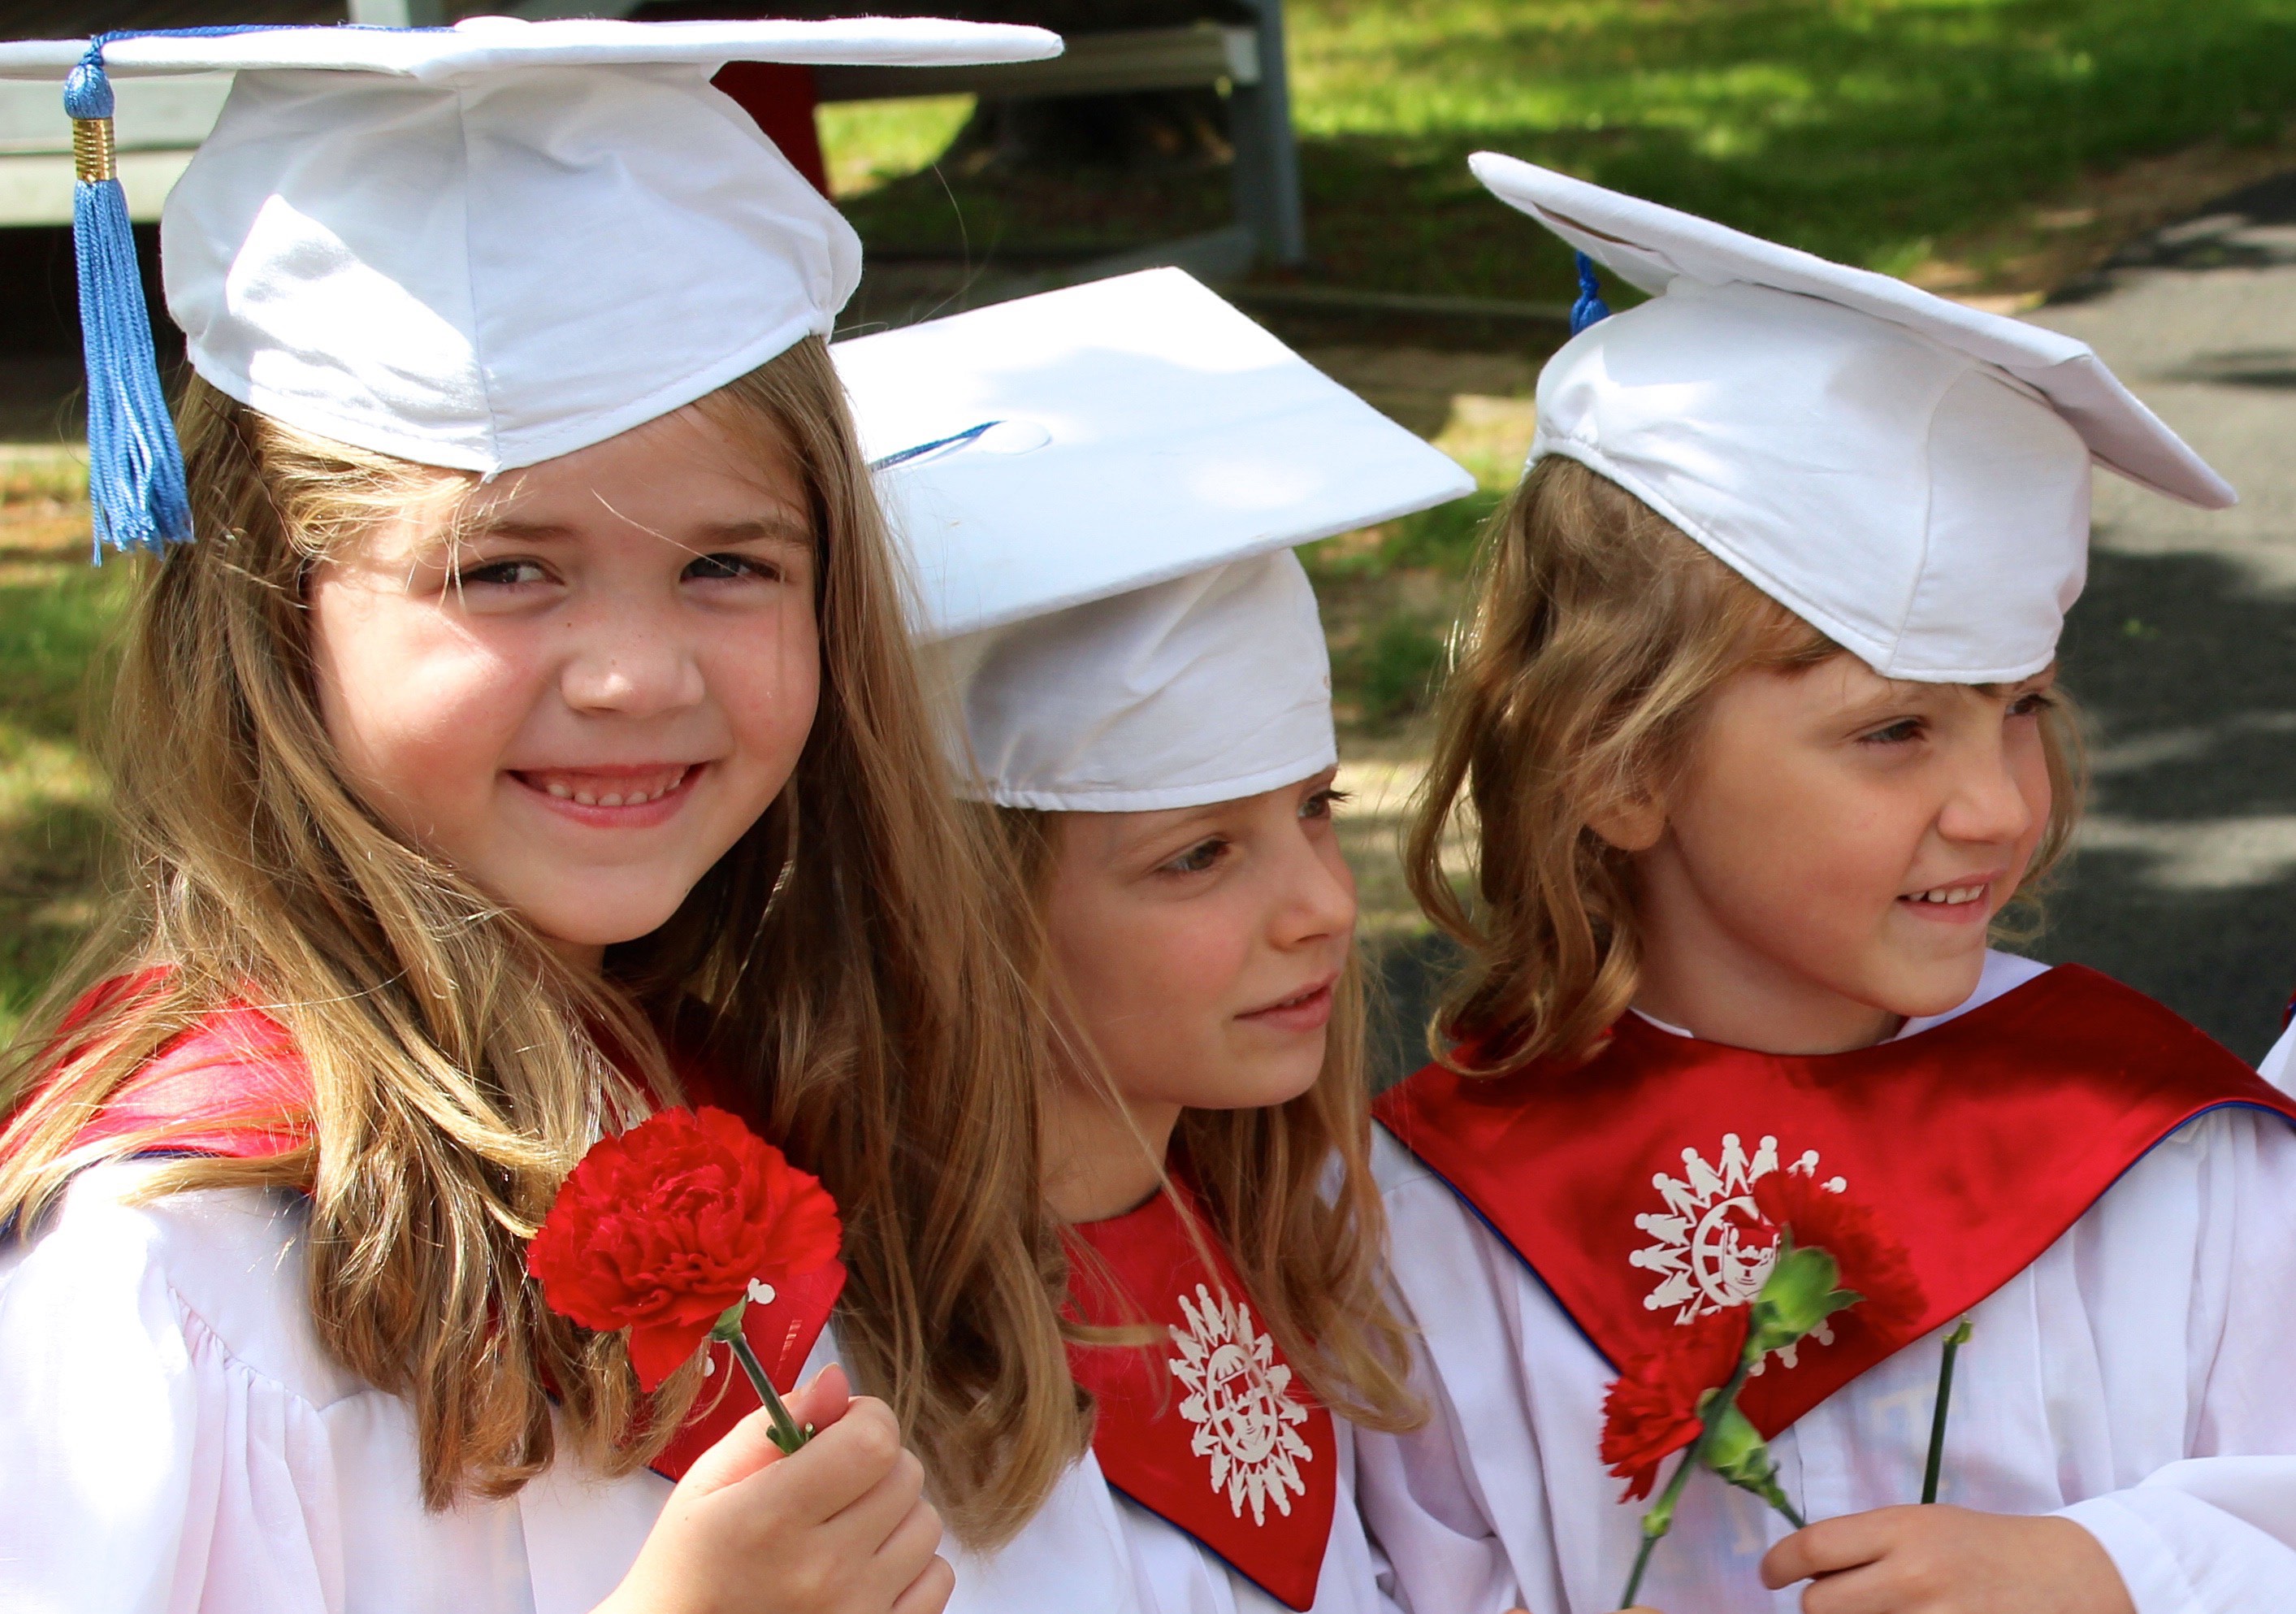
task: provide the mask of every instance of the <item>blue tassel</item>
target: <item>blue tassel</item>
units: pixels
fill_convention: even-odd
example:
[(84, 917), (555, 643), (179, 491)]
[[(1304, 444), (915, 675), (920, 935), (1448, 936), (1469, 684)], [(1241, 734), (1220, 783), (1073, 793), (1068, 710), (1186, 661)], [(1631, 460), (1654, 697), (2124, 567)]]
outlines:
[(1594, 324), (1610, 317), (1611, 311), (1602, 298), (1595, 265), (1587, 254), (1582, 251), (1577, 254), (1577, 268), (1579, 295), (1570, 309), (1570, 332), (1574, 337)]
[(181, 452), (160, 378), (127, 201), (116, 174), (111, 130), (114, 97), (101, 59), (105, 39), (100, 37), (64, 83), (64, 108), (74, 121), (74, 144), (78, 177), (74, 196), (74, 234), (86, 375), (90, 498), (96, 561), (105, 547), (155, 552), (193, 536)]

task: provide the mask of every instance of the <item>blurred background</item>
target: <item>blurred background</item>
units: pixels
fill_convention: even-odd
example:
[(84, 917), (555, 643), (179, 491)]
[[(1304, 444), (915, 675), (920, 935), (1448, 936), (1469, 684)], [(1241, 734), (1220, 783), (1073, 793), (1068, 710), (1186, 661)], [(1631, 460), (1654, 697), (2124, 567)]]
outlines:
[[(1340, 380), (1471, 466), (1483, 490), (1450, 508), (1332, 540), (1308, 553), (1332, 641), (1350, 806), (1345, 830), (1390, 999), (1382, 1058), (1391, 1070), (1415, 1061), (1426, 1003), (1447, 956), (1402, 893), (1393, 847), (1480, 525), (1520, 471), (1538, 364), (1563, 337), (1571, 266), (1550, 237), (1481, 193), (1464, 164), (1475, 149), (1505, 151), (2081, 336), (2243, 490), (2238, 510), (2202, 516), (2100, 477), (2095, 559), (2065, 646), (2065, 681), (2087, 711), (2095, 772), (2091, 818), (2034, 952), (2095, 965), (2160, 997), (2251, 1059), (2276, 1035), (2296, 975), (2296, 0), (955, 0), (864, 7), (1043, 23), (1071, 38), (1061, 63), (894, 76), (859, 70), (733, 70), (722, 81), (850, 216), (868, 247), (868, 276), (845, 321), (854, 334), (1152, 263), (1179, 263), (1214, 283)], [(4, 1032), (79, 935), (103, 893), (102, 785), (88, 745), (127, 567), (87, 566), (65, 126), (50, 86), (0, 86), (0, 1032)], [(228, 86), (198, 81), (122, 89), (123, 174), (139, 219), (156, 210)], [(297, 0), (93, 5), (0, 3), (0, 32), (17, 37), (215, 21), (337, 21), (341, 8)], [(447, 21), (430, 0), (357, 0), (359, 21)], [(739, 6), (652, 4), (616, 13), (660, 19), (741, 14)], [(535, 0), (522, 15), (596, 14), (601, 7)]]

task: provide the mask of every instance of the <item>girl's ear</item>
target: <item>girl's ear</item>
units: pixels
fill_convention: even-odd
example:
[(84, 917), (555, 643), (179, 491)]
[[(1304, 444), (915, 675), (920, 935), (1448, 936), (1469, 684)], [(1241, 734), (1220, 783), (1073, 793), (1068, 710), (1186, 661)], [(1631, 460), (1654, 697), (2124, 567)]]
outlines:
[(1655, 792), (1639, 784), (1622, 787), (1599, 800), (1588, 812), (1585, 825), (1612, 848), (1632, 855), (1652, 848), (1664, 832), (1668, 819), (1666, 802)]

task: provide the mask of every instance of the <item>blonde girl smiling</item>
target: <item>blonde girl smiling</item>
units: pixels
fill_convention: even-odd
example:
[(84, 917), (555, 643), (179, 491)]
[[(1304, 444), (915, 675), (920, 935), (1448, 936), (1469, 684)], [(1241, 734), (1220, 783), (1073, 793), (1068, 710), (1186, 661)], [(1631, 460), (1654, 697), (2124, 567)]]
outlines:
[[(140, 559), (111, 732), (126, 880), (118, 916), (18, 1042), (1, 1086), (0, 1547), (12, 1594), (55, 1608), (931, 1611), (948, 1595), (941, 1518), (974, 1540), (1053, 1480), (1075, 1444), (1025, 1123), (1044, 1063), (990, 844), (958, 816), (907, 646), (902, 589), (824, 337), (858, 268), (851, 233), (706, 78), (733, 57), (954, 61), (1047, 53), (1046, 35), (948, 24), (514, 24), (496, 18), (447, 30), (279, 30), (99, 45), (113, 67), (242, 69), (220, 123), (169, 201), (163, 251), (195, 374), (180, 413), (193, 540)], [(642, 1394), (619, 1335), (587, 1333), (543, 1307), (523, 1254), (562, 1176), (601, 1132), (697, 1099), (734, 1109), (824, 1180), (843, 1214), (843, 1297), (791, 1339), (790, 1361), (841, 1359), (796, 1398), (818, 1438), (782, 1460), (753, 1416), (672, 1477), (653, 1470), (708, 1388), (701, 1359)]]

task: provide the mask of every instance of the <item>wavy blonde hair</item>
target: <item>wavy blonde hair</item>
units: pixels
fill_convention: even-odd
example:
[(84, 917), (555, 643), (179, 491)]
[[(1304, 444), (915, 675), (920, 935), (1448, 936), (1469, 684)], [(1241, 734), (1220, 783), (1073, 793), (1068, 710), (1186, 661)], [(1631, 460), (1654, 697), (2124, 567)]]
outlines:
[[(1439, 705), (1439, 738), (1406, 836), (1406, 877), (1423, 910), (1467, 952), (1468, 965), (1429, 1027), (1431, 1052), (1464, 1074), (1496, 1074), (1545, 1057), (1585, 1058), (1628, 1006), (1637, 988), (1641, 955), (1628, 882), (1631, 860), (1587, 827), (1604, 805), (1672, 788), (1686, 764), (1705, 701), (1724, 682), (1746, 668), (1806, 669), (1845, 652), (1622, 489), (1578, 461), (1554, 455), (1538, 462), (1493, 520), (1477, 562), (1474, 604)], [(2038, 893), (2072, 842), (2084, 779), (2078, 718), (2062, 696), (2044, 713), (2042, 735), (2053, 793), (2050, 817), (2001, 935), (2013, 938), (2036, 926)], [(1464, 844), (1472, 850), (1471, 889), (1463, 893), (1445, 866), (1445, 848)]]
[[(1210, 1228), (1232, 1259), (1259, 1320), (1326, 1406), (1363, 1426), (1393, 1431), (1418, 1427), (1425, 1414), (1407, 1388), (1410, 1336), (1386, 1300), (1382, 1281), (1388, 1235), (1382, 1199), (1371, 1172), (1365, 991), (1360, 959), (1352, 949), (1334, 991), (1323, 1067), (1309, 1090), (1283, 1105), (1232, 1109), (1185, 1108), (1174, 1134), (1174, 1153), (1197, 1192)], [(1038, 928), (1059, 852), (1056, 813), (999, 806), (992, 810), (1004, 828)], [(1090, 1079), (1098, 1063), (1090, 1049), (1070, 1050), (1070, 1075)], [(1102, 1331), (1077, 1330), (1078, 1338), (1095, 1343), (1121, 1342)], [(1062, 996), (1058, 983), (1047, 979), (1042, 995), (1052, 1003)], [(1040, 961), (1050, 958), (1042, 940), (1030, 950)]]
[[(30, 1018), (0, 1076), (0, 1217), (29, 1225), (86, 1161), (72, 1139), (159, 1048), (226, 1001), (250, 1001), (283, 1024), (311, 1067), (311, 1144), (275, 1160), (187, 1159), (167, 1168), (153, 1191), (245, 1183), (308, 1190), (309, 1299), (321, 1338), (341, 1364), (414, 1406), (426, 1503), (513, 1491), (554, 1459), (553, 1388), (564, 1437), (599, 1470), (627, 1474), (659, 1451), (696, 1393), (690, 1367), (651, 1397), (639, 1394), (619, 1336), (590, 1334), (546, 1311), (524, 1272), (524, 1244), (600, 1122), (616, 1126), (652, 1107), (638, 1080), (676, 1092), (659, 1028), (669, 1026), (838, 1198), (850, 1278), (836, 1319), (840, 1351), (861, 1385), (891, 1402), (957, 1533), (987, 1543), (1033, 1511), (1085, 1437), (1054, 1308), (1059, 1245), (1037, 1206), (1035, 1100), (1047, 1053), (994, 833), (955, 806), (911, 656), (891, 553), (826, 347), (810, 339), (700, 402), (738, 441), (785, 453), (806, 485), (817, 542), (823, 677), (817, 719), (787, 787), (658, 933), (610, 950), (603, 979), (585, 978), (455, 870), (396, 836), (344, 786), (314, 696), (303, 583), (315, 562), (454, 475), (304, 436), (193, 381), (182, 424), (201, 542), (144, 562), (107, 733), (126, 878), (119, 912)], [(157, 964), (166, 972), (62, 1030), (65, 1008), (89, 982)]]

